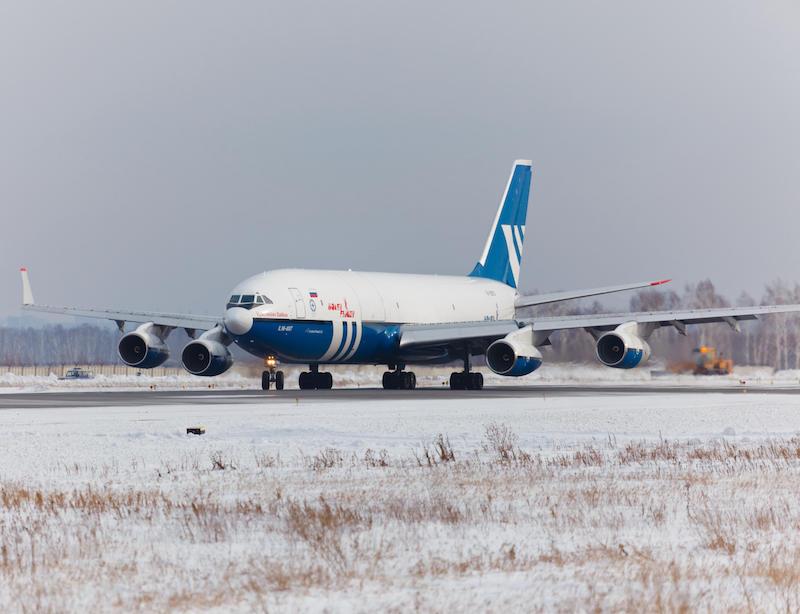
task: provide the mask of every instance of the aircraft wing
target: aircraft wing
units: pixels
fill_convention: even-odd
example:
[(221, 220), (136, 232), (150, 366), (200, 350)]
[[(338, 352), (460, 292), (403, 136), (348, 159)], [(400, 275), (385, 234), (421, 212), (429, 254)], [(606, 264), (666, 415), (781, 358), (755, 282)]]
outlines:
[(188, 331), (199, 330), (211, 330), (221, 319), (217, 317), (189, 314), (183, 314), (137, 311), (106, 310), (102, 309), (68, 307), (41, 305), (35, 304), (27, 270), (22, 267), (21, 271), (23, 290), (23, 309), (29, 311), (111, 320), (116, 322), (121, 329), (125, 322), (142, 323), (152, 322), (157, 325), (172, 328), (184, 328)]
[(597, 331), (607, 331), (627, 322), (649, 323), (659, 327), (670, 326), (685, 334), (685, 325), (723, 322), (738, 330), (738, 321), (757, 319), (757, 316), (783, 313), (800, 312), (800, 305), (796, 304), (721, 308), (607, 314), (546, 317), (537, 318), (532, 322), (533, 330), (544, 332), (580, 328)]
[(463, 347), (484, 348), (490, 343), (526, 325), (531, 325), (534, 333), (540, 333), (538, 345), (547, 343), (548, 333), (566, 329), (585, 329), (591, 332), (612, 330), (621, 324), (634, 321), (645, 324), (652, 324), (654, 328), (673, 327), (684, 335), (687, 325), (715, 323), (726, 323), (738, 331), (740, 321), (754, 320), (763, 315), (800, 312), (800, 305), (782, 305), (646, 312), (548, 317), (537, 318), (531, 321), (519, 320), (478, 321), (447, 324), (421, 325), (402, 325), (399, 347), (402, 351), (430, 347)]
[(530, 295), (518, 297), (515, 303), (515, 308), (528, 307), (569, 300), (603, 295), (613, 293), (657, 286), (670, 282), (670, 279), (651, 281), (588, 289)]
[(446, 324), (418, 325), (402, 325), (399, 346), (401, 350), (417, 347), (452, 346), (478, 342), (489, 343), (519, 329), (519, 324), (513, 320), (496, 320), (492, 321), (481, 321)]

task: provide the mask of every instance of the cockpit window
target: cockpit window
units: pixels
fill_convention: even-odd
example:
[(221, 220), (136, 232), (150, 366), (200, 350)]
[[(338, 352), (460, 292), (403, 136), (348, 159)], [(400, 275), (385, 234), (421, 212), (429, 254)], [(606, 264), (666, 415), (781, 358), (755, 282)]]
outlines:
[(249, 295), (232, 295), (228, 304), (226, 308), (239, 307), (246, 309), (251, 309), (259, 305), (273, 304), (273, 302), (267, 297), (260, 294), (253, 294)]

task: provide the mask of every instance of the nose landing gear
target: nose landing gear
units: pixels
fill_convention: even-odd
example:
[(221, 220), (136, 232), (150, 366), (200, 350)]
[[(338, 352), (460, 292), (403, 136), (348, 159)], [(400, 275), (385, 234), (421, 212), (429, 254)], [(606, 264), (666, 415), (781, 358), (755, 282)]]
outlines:
[(284, 371), (276, 370), (277, 360), (271, 356), (266, 358), (265, 359), (264, 364), (266, 369), (262, 373), (262, 390), (269, 390), (272, 383), (275, 383), (275, 390), (283, 390), (284, 386)]

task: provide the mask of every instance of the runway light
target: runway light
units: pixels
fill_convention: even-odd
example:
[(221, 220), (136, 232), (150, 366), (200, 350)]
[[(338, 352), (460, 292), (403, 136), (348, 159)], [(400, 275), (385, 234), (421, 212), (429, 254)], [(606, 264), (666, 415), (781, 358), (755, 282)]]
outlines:
[(188, 427), (186, 430), (187, 435), (202, 435), (206, 433), (206, 429), (205, 426), (197, 426), (193, 427)]

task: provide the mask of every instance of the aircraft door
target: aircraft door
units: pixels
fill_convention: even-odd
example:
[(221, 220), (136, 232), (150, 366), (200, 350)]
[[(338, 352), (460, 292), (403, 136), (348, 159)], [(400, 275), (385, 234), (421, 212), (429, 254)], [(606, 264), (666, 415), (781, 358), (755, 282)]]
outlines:
[(300, 319), (304, 319), (306, 316), (306, 309), (304, 300), (302, 295), (300, 291), (296, 288), (289, 288), (289, 290), (295, 303), (295, 312), (296, 318)]

